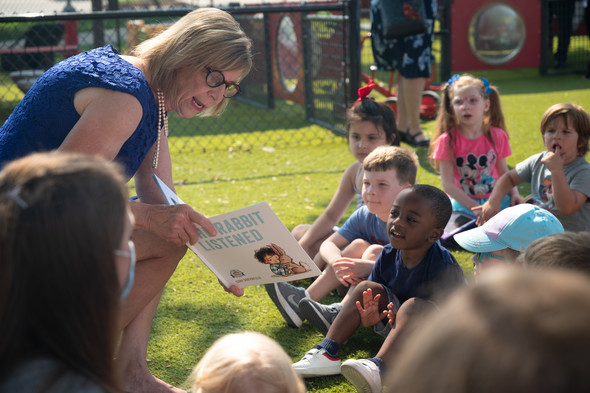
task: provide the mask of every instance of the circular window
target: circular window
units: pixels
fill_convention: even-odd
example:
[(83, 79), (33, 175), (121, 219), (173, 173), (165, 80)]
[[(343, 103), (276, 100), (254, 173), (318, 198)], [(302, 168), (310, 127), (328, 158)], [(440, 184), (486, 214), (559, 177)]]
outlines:
[(279, 24), (277, 40), (277, 61), (281, 83), (288, 92), (292, 93), (297, 87), (298, 80), (297, 79), (299, 68), (298, 57), (299, 51), (296, 33), (292, 20), (287, 16), (282, 18)]
[(470, 21), (468, 33), (468, 38), (471, 50), (477, 58), (485, 63), (494, 65), (503, 64), (509, 61), (517, 55), (521, 50), (524, 44), (526, 36), (526, 31), (524, 21), (516, 11), (511, 7), (505, 4), (499, 3), (491, 3), (479, 9)]

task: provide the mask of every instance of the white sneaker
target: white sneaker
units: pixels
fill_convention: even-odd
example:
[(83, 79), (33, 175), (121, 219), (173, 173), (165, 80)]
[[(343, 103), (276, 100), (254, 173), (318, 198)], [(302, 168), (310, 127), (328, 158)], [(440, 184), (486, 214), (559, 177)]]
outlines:
[(359, 393), (382, 393), (382, 385), (379, 367), (373, 362), (367, 359), (348, 359), (341, 365), (341, 371), (345, 378), (352, 384), (353, 384)]
[(341, 373), (341, 362), (340, 357), (333, 358), (327, 353), (325, 349), (317, 345), (305, 354), (305, 355), (300, 361), (293, 364), (293, 367), (296, 372), (303, 377), (311, 377), (333, 375), (337, 375)]

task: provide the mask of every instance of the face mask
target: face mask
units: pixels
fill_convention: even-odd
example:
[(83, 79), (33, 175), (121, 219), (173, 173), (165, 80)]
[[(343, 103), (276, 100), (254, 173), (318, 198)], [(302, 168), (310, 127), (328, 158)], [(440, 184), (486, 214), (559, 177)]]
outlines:
[(129, 250), (127, 251), (119, 250), (115, 250), (115, 255), (126, 257), (130, 259), (129, 267), (129, 271), (128, 273), (126, 282), (121, 292), (120, 299), (122, 301), (127, 297), (133, 285), (134, 279), (134, 274), (136, 262), (136, 257), (134, 245), (133, 241), (129, 240), (128, 244)]

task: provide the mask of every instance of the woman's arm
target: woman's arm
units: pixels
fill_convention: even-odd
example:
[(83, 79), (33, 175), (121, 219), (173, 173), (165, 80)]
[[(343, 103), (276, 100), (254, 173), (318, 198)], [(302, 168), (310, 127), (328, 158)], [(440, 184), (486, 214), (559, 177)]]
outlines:
[(170, 153), (166, 136), (161, 133), (160, 138), (160, 147), (158, 164), (157, 168), (153, 168), (153, 158), (156, 151), (157, 142), (151, 147), (135, 175), (135, 186), (139, 201), (130, 205), (136, 218), (136, 228), (141, 228), (149, 231), (164, 239), (179, 245), (197, 243), (199, 236), (195, 224), (202, 227), (211, 235), (215, 235), (216, 231), (212, 223), (205, 217), (186, 204), (171, 206), (167, 206), (164, 198), (152, 177), (152, 173), (156, 174), (167, 186), (174, 190), (172, 179)]
[(114, 160), (121, 147), (133, 133), (139, 124), (143, 113), (141, 105), (137, 99), (130, 94), (101, 88), (92, 87), (79, 90), (74, 97), (74, 105), (80, 117), (57, 150), (77, 152), (100, 156), (108, 160)]

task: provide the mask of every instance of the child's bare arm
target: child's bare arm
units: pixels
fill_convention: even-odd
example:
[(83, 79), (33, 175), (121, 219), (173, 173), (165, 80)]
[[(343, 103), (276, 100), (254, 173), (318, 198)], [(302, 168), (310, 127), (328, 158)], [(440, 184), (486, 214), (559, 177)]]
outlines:
[[(511, 200), (511, 205), (515, 205), (518, 204), (523, 203), (523, 199), (520, 194), (517, 187), (515, 186), (510, 190)], [(509, 171), (506, 160), (506, 158), (503, 158), (496, 161), (496, 169), (500, 177)]]
[(479, 205), (461, 189), (455, 184), (454, 179), (454, 167), (452, 161), (443, 160), (439, 160), (439, 167), (442, 186), (445, 192), (454, 199), (466, 208), (470, 209), (477, 206)]
[(488, 201), (472, 210), (481, 212), (477, 220), (477, 225), (481, 225), (484, 223), (500, 211), (500, 206), (502, 198), (514, 187), (523, 182), (523, 181), (517, 173), (515, 169), (512, 169), (500, 177), (496, 183)]
[(341, 219), (355, 197), (354, 184), (360, 163), (356, 161), (346, 169), (341, 179), (337, 189), (328, 206), (315, 221), (299, 241), (300, 245), (308, 252), (308, 248), (320, 240), (332, 233), (332, 229)]
[(541, 161), (551, 172), (551, 182), (554, 202), (560, 213), (566, 216), (574, 213), (580, 209), (587, 200), (587, 196), (579, 191), (571, 189), (568, 182), (563, 169), (563, 160), (559, 155), (560, 148), (557, 146), (555, 153), (549, 151), (547, 154)]
[(342, 257), (342, 249), (351, 243), (343, 236), (338, 233), (333, 233), (329, 238), (324, 241), (320, 247), (320, 254), (323, 260), (331, 266), (333, 262)]
[(333, 269), (336, 276), (341, 283), (346, 286), (355, 285), (367, 279), (371, 272), (375, 263), (373, 260), (353, 258), (340, 258), (332, 264)]
[(380, 321), (387, 316), (388, 310), (379, 311), (379, 301), (381, 297), (381, 294), (377, 294), (374, 298), (370, 288), (363, 292), (363, 304), (359, 301), (356, 302), (356, 306), (359, 312), (361, 318), (361, 322), (363, 326), (367, 327), (376, 325)]

